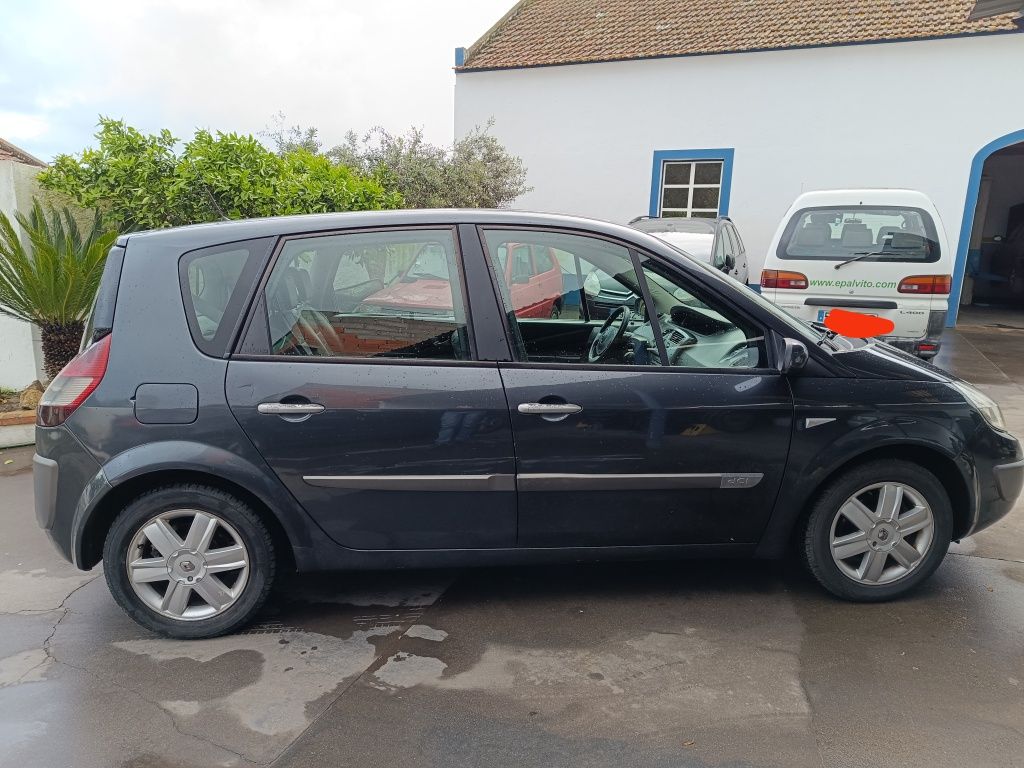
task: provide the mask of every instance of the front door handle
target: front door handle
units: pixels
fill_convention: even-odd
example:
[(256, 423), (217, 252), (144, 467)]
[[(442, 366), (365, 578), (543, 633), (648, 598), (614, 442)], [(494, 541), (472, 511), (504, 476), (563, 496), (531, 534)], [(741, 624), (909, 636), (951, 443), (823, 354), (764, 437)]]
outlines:
[(526, 415), (553, 416), (564, 416), (578, 413), (583, 410), (581, 406), (575, 404), (565, 403), (523, 403), (518, 405), (517, 409), (519, 413)]
[(313, 403), (291, 403), (270, 402), (266, 403), (260, 403), (257, 407), (258, 413), (268, 415), (291, 416), (307, 416), (323, 412), (325, 409), (324, 405)]

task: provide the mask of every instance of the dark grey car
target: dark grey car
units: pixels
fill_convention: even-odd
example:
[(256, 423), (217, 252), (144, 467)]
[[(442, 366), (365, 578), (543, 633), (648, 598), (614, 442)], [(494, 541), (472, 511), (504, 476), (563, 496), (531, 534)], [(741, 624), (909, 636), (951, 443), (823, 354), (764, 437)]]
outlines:
[[(80, 355), (51, 383), (39, 408), (35, 465), (36, 515), (63, 555), (85, 570), (101, 561), (113, 596), (140, 624), (170, 636), (199, 637), (232, 631), (255, 614), (280, 571), (437, 566), (702, 555), (780, 557), (798, 551), (823, 586), (849, 600), (882, 600), (912, 589), (938, 567), (950, 542), (990, 524), (1010, 510), (1024, 480), (1024, 455), (993, 402), (974, 388), (881, 343), (839, 337), (802, 324), (720, 272), (684, 259), (658, 239), (626, 227), (570, 217), (488, 211), (405, 211), (331, 215), (229, 222), (123, 236), (109, 256)], [(544, 251), (573, 274), (607, 273), (627, 300), (605, 317), (592, 317), (581, 295), (559, 299), (579, 311), (550, 316), (548, 288), (507, 279), (500, 257), (522, 244)], [(563, 290), (583, 293), (581, 279)]]

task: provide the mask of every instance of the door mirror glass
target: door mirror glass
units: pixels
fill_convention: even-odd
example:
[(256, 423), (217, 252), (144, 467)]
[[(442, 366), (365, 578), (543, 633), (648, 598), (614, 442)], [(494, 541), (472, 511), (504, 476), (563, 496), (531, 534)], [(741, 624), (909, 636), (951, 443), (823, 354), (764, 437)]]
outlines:
[(787, 373), (801, 369), (806, 365), (808, 358), (808, 351), (806, 345), (802, 342), (789, 338), (783, 339), (783, 346), (780, 355), (778, 367), (781, 373)]

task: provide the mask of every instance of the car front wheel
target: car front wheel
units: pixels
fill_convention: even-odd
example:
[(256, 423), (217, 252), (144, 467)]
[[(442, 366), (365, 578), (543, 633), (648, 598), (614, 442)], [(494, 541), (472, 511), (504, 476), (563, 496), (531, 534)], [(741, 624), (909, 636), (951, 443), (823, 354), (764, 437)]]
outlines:
[(244, 502), (216, 488), (188, 484), (162, 487), (139, 496), (120, 513), (108, 533), (104, 548), (104, 569), (110, 591), (122, 609), (143, 626), (162, 635), (179, 638), (205, 638), (232, 632), (251, 619), (263, 604), (271, 588), (275, 571), (273, 542), (263, 522)]
[(943, 486), (933, 474), (918, 465), (902, 461), (878, 461), (861, 465), (845, 473), (827, 487), (812, 507), (804, 534), (804, 556), (810, 571), (824, 587), (839, 597), (855, 601), (882, 601), (903, 595), (929, 577), (943, 560), (951, 540), (953, 520), (951, 504)]

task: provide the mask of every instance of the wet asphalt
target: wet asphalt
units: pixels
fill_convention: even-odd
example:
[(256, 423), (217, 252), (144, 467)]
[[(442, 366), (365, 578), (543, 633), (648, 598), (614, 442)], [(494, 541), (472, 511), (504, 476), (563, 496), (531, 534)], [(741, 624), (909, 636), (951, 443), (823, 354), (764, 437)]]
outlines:
[[(1024, 766), (1024, 503), (1000, 524), (957, 545), (930, 583), (907, 599), (883, 605), (853, 605), (832, 600), (791, 563), (713, 561), (315, 575), (292, 578), (277, 591), (258, 622), (240, 635), (183, 643), (153, 637), (124, 616), (109, 597), (100, 570), (81, 574), (58, 558), (32, 516), (31, 449), (0, 450), (0, 767), (126, 766), (151, 768), (227, 766), (786, 766)], [(1024, 436), (1024, 320), (975, 313), (948, 339), (938, 362), (983, 387), (1002, 405), (1012, 430)]]

